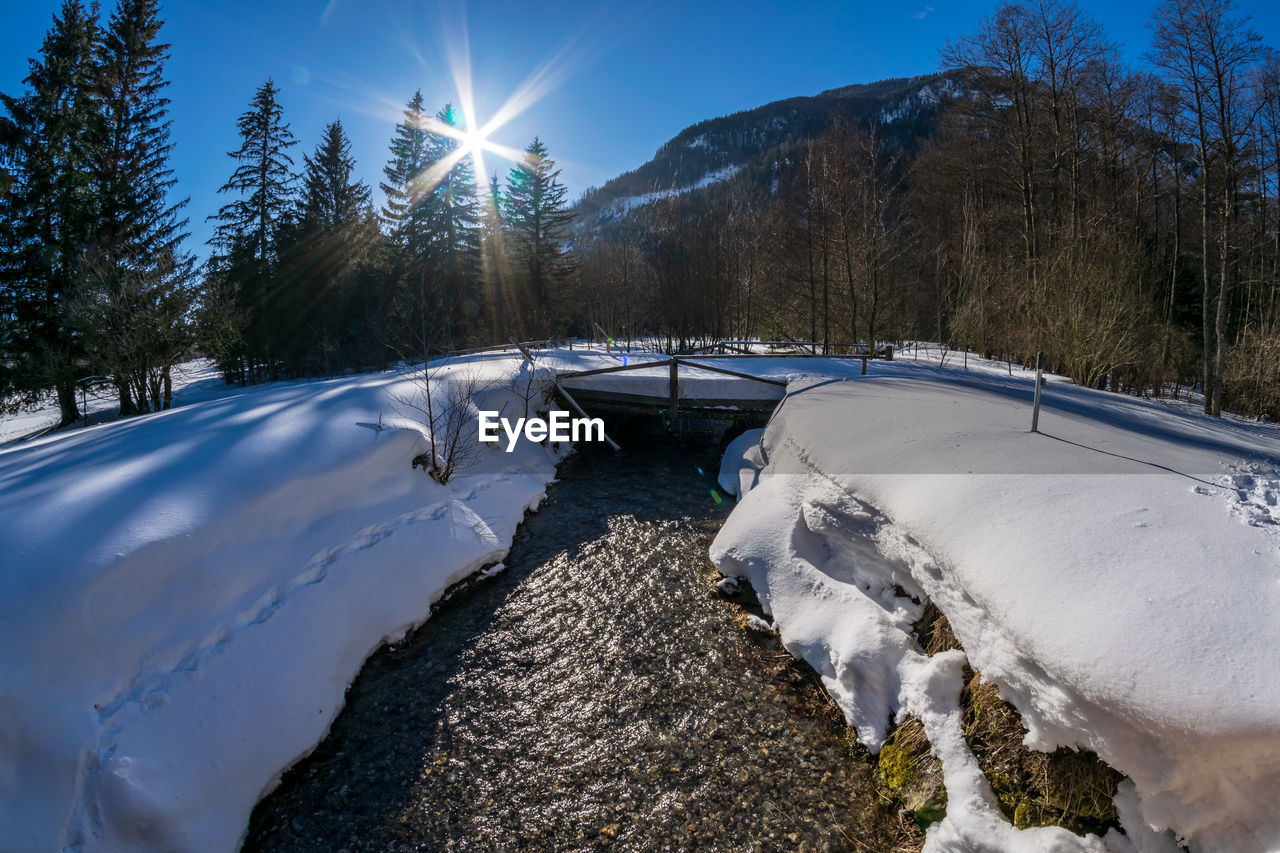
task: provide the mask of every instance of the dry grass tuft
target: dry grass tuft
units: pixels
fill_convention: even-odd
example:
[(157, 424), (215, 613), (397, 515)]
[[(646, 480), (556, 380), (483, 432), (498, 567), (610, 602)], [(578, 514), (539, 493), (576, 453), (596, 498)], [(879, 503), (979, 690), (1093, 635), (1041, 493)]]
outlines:
[[(966, 738), (993, 789), (1007, 818), (1018, 827), (1058, 825), (1080, 834), (1104, 834), (1107, 829), (1118, 826), (1113, 800), (1121, 776), (1092, 753), (1061, 749), (1051, 754), (1033, 751), (1023, 744), (1025, 733), (1019, 713), (1000, 697), (997, 686), (982, 683), (980, 675), (965, 667), (966, 685), (961, 696)], [(912, 817), (921, 830), (945, 814), (946, 794), (938, 761), (931, 755), (923, 727), (912, 717), (896, 728), (876, 760), (880, 798), (898, 808), (901, 816)], [(912, 629), (926, 655), (961, 648), (945, 615), (930, 601)]]
[(1051, 754), (1031, 750), (1022, 743), (1025, 732), (1018, 712), (1001, 698), (996, 685), (982, 683), (979, 674), (973, 674), (962, 693), (966, 739), (988, 778), (1006, 816), (1018, 827), (1058, 825), (1077, 833), (1104, 833), (1109, 828), (1118, 826), (1113, 800), (1121, 775), (1105, 764), (1093, 753), (1061, 749)]
[(932, 602), (928, 602), (921, 616), (913, 625), (913, 631), (922, 649), (930, 656), (943, 651), (961, 649), (945, 615)]
[(933, 756), (922, 724), (916, 718), (909, 718), (897, 727), (877, 756), (878, 774), (882, 797), (900, 806), (902, 816), (914, 822), (918, 830), (923, 831), (929, 824), (942, 819), (946, 808), (946, 795), (940, 762)]

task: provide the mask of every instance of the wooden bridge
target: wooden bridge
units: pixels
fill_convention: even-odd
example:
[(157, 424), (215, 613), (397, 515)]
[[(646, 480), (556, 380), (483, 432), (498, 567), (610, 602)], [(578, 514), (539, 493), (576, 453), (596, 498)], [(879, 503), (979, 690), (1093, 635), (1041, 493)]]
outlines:
[[(637, 362), (628, 364), (629, 350), (598, 327), (609, 352), (616, 352), (623, 360), (623, 364), (588, 370), (557, 372), (552, 391), (582, 417), (606, 413), (659, 416), (677, 433), (683, 417), (719, 419), (768, 418), (785, 395), (786, 382), (706, 363), (754, 359), (821, 359), (861, 361), (861, 374), (866, 375), (868, 360), (893, 360), (892, 346), (874, 350), (864, 344), (835, 345), (840, 352), (820, 352), (821, 343), (805, 341), (761, 341), (717, 340), (684, 353), (649, 359), (647, 353), (640, 353)], [(508, 344), (452, 352), (450, 355), (517, 350), (530, 364), (538, 360), (534, 352), (567, 346), (572, 350), (574, 342), (554, 339), (522, 342), (511, 336)], [(607, 387), (587, 381), (590, 377), (627, 373), (628, 377), (607, 383)], [(790, 352), (752, 353), (751, 348), (765, 345), (790, 348)], [(723, 376), (739, 380), (726, 393), (724, 382), (707, 382)], [(619, 446), (606, 435), (606, 441), (616, 450)]]
[[(688, 415), (731, 418), (744, 413), (770, 413), (784, 394), (786, 383), (699, 362), (698, 357), (677, 356), (663, 360), (645, 361), (591, 370), (558, 373), (556, 380), (557, 392), (572, 404), (578, 403), (596, 410), (640, 414), (661, 414), (670, 418)], [(691, 380), (690, 371), (726, 376), (751, 382), (756, 394), (724, 396), (718, 387)], [(588, 377), (625, 372), (633, 373), (629, 381), (611, 383), (611, 388), (594, 387), (582, 381)], [(685, 383), (681, 384), (681, 367), (685, 368)]]
[[(860, 352), (838, 355), (825, 355), (814, 353), (761, 354), (751, 353), (679, 355), (589, 370), (561, 372), (555, 377), (554, 392), (580, 415), (587, 417), (589, 412), (660, 416), (675, 431), (679, 431), (680, 417), (723, 419), (759, 418), (770, 416), (784, 396), (787, 383), (782, 380), (763, 377), (713, 364), (707, 360), (786, 359), (828, 358), (841, 360), (860, 359), (864, 375), (868, 359), (892, 359), (892, 349), (880, 353)], [(624, 373), (629, 376), (609, 383), (607, 388), (587, 380), (592, 377)], [(740, 380), (726, 387), (720, 376)], [(609, 443), (617, 450), (617, 445), (609, 438)]]

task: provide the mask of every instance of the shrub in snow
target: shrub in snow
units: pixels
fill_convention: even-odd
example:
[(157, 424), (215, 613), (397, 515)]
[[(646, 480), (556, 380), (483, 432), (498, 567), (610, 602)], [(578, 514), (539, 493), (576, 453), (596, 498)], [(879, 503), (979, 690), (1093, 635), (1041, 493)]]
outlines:
[(453, 371), (444, 379), (437, 378), (438, 368), (425, 365), (409, 373), (409, 388), (392, 392), (391, 399), (398, 414), (420, 425), (428, 445), (427, 449), (412, 458), (412, 468), (422, 467), (436, 482), (444, 484), (475, 459), (480, 447), (475, 440), (476, 398), (488, 385), (477, 373), (470, 371)]
[(531, 414), (544, 414), (550, 403), (550, 397), (555, 379), (555, 371), (544, 368), (539, 368), (532, 362), (525, 360), (505, 384), (508, 389), (515, 395), (522, 406), (522, 417), (528, 419)]

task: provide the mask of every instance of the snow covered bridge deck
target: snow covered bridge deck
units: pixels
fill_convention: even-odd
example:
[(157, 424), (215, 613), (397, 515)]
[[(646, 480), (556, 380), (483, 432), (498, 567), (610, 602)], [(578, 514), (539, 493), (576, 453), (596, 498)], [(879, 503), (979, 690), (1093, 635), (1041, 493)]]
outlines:
[[(816, 357), (808, 354), (718, 354), (678, 356), (630, 363), (624, 355), (622, 364), (597, 369), (560, 372), (556, 378), (556, 391), (576, 408), (635, 414), (656, 414), (672, 420), (682, 416), (725, 418), (771, 414), (786, 393), (786, 378), (763, 376), (743, 362), (740, 369), (730, 369), (731, 360), (766, 359), (775, 373), (779, 362)], [(826, 359), (857, 358), (865, 363), (866, 358), (857, 356), (817, 356)]]
[(722, 367), (699, 363), (691, 358), (673, 357), (662, 361), (649, 361), (590, 370), (559, 373), (556, 382), (558, 392), (572, 403), (594, 410), (670, 416), (693, 415), (705, 417), (732, 417), (749, 413), (771, 413), (785, 393), (786, 381), (759, 377)]

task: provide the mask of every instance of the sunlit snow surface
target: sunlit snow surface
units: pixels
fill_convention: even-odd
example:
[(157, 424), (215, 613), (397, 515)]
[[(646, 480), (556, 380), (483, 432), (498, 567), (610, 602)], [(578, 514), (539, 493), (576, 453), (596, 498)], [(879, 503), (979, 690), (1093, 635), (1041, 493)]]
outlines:
[[(152, 415), (62, 433), (0, 449), (0, 850), (87, 849), (233, 850), (255, 802), (289, 764), (315, 746), (342, 705), (345, 688), (365, 658), (383, 642), (426, 619), (432, 602), (452, 581), (502, 558), (526, 509), (539, 505), (562, 450), (525, 443), (510, 454), (482, 449), (475, 465), (443, 488), (409, 463), (426, 446), (420, 431), (402, 425), (389, 395), (412, 390), (396, 373), (245, 389), (206, 387), (210, 399)], [(442, 369), (440, 379), (471, 370), (501, 384), (521, 363), (507, 353)], [(497, 387), (482, 402), (492, 408), (521, 403)]]
[[(928, 833), (928, 850), (1172, 850), (1169, 827), (1198, 851), (1280, 850), (1280, 552), (1277, 548), (1280, 446), (1273, 427), (1212, 419), (1153, 403), (1053, 382), (1047, 385), (1039, 435), (1029, 433), (1032, 383), (1022, 373), (1003, 377), (988, 364), (972, 371), (897, 362), (876, 365), (865, 379), (796, 379), (763, 436), (745, 437), (728, 449), (719, 482), (742, 498), (711, 549), (722, 574), (749, 576), (779, 626), (784, 645), (815, 667), (866, 745), (879, 749), (892, 717), (919, 716), (946, 774), (948, 817)], [(1133, 781), (1124, 783), (1117, 803), (1129, 837), (1079, 838), (1055, 827), (1018, 832), (1006, 822), (959, 732), (960, 652), (924, 657), (908, 631), (926, 597), (942, 608), (974, 667), (1022, 712), (1032, 748), (1090, 748)]]
[[(941, 605), (973, 662), (1027, 717), (1034, 745), (1079, 744), (1093, 749), (1135, 781), (1119, 799), (1132, 841), (1143, 822), (1177, 828), (1203, 850), (1260, 850), (1280, 847), (1272, 804), (1280, 794), (1280, 569), (1276, 560), (1277, 446), (1274, 427), (1213, 420), (1145, 402), (1049, 383), (1039, 437), (1028, 435), (1031, 382), (988, 362), (929, 367), (931, 352), (916, 362), (873, 363), (865, 380), (855, 360), (725, 360), (720, 366), (790, 381), (790, 395), (769, 427), (730, 446), (721, 483), (746, 494), (718, 540), (714, 555), (725, 574), (750, 574), (791, 649), (814, 665), (867, 744), (878, 746), (893, 712), (920, 714), (945, 766), (950, 815), (928, 838), (933, 849), (1101, 849), (1055, 830), (1018, 833), (1005, 823), (958, 736), (958, 653), (925, 660), (905, 633), (920, 608), (894, 588)], [(420, 432), (398, 426), (389, 394), (407, 390), (396, 373), (244, 389), (220, 386), (206, 366), (195, 365), (168, 412), (51, 435), (0, 449), (0, 850), (234, 850), (258, 797), (323, 737), (363, 659), (383, 641), (419, 624), (450, 582), (503, 558), (522, 513), (541, 502), (562, 450), (521, 442), (512, 454), (482, 449), (475, 466), (442, 488), (408, 463), (424, 446)], [(684, 395), (745, 399), (755, 384), (680, 368)], [(501, 384), (520, 366), (510, 353), (473, 357), (442, 372), (472, 371)], [(665, 389), (664, 365), (642, 373), (595, 376), (592, 386), (621, 391)], [(580, 370), (619, 364), (617, 354), (560, 350), (539, 358), (540, 366)], [(497, 387), (481, 401), (514, 414), (523, 402)], [(0, 431), (29, 432), (7, 418)], [(1152, 834), (1139, 849), (1161, 850)]]

